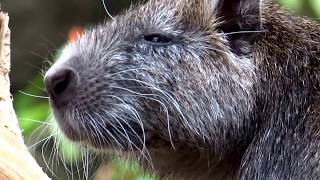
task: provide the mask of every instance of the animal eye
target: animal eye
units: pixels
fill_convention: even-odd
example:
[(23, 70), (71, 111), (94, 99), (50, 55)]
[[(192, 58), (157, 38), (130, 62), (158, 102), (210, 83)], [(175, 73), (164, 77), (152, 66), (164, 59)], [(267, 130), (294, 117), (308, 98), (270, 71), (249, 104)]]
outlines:
[(144, 35), (143, 38), (145, 41), (150, 42), (156, 44), (164, 44), (168, 43), (172, 41), (172, 38), (166, 36), (161, 34), (152, 34), (148, 35)]

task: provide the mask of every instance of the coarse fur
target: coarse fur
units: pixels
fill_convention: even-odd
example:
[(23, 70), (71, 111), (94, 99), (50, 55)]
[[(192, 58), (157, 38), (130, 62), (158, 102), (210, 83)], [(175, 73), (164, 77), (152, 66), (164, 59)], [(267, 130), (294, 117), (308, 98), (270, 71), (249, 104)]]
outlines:
[[(62, 131), (71, 139), (104, 151), (113, 151), (127, 153), (129, 158), (137, 159), (142, 165), (162, 178), (177, 179), (320, 179), (320, 113), (319, 109), (320, 55), (320, 26), (313, 21), (291, 15), (270, 1), (248, 0), (150, 0), (144, 4), (132, 7), (112, 21), (108, 21), (89, 30), (75, 42), (68, 44), (65, 48), (63, 54), (46, 74), (53, 74), (61, 67), (72, 68), (77, 74), (77, 87), (70, 102), (62, 106), (51, 100), (54, 114)], [(145, 37), (155, 34), (167, 37), (170, 41), (165, 43), (149, 42)]]

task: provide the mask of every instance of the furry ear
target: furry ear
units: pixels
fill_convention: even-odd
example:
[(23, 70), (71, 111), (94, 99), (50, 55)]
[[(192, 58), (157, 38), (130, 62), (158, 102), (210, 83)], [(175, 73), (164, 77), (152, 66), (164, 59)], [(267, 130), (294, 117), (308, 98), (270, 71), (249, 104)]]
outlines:
[[(220, 2), (216, 3), (217, 0), (209, 0), (213, 1), (217, 4), (216, 8), (218, 17), (222, 19), (224, 22), (221, 26), (228, 32), (233, 32), (229, 29), (235, 28), (239, 30), (246, 29), (255, 29), (259, 28), (260, 20), (260, 0), (218, 0)], [(234, 27), (237, 26), (239, 27)]]
[(257, 34), (259, 34), (256, 32), (261, 30), (260, 7), (260, 0), (176, 0), (179, 11), (183, 13), (181, 16), (186, 24), (190, 26), (195, 26), (207, 28), (213, 28), (223, 32), (228, 38), (231, 49), (234, 53), (239, 54), (245, 54), (250, 53), (250, 47), (253, 43)]
[[(253, 42), (255, 38), (258, 33), (256, 32), (261, 30), (260, 4), (260, 0), (208, 0), (216, 3), (216, 8), (217, 16), (222, 22), (218, 28), (226, 34), (229, 40), (231, 48), (238, 54), (246, 53), (243, 47), (247, 47)], [(215, 1), (219, 1), (218, 3)]]

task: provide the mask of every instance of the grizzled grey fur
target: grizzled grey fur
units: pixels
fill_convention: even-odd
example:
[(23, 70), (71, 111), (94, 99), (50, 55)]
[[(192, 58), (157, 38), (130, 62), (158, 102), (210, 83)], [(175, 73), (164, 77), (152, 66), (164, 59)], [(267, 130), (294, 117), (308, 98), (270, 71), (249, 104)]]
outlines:
[[(320, 85), (320, 26), (309, 20), (291, 15), (270, 1), (248, 0), (151, 0), (145, 4), (133, 7), (110, 21), (89, 30), (75, 42), (67, 45), (63, 54), (48, 72), (52, 74), (57, 68), (64, 66), (77, 71), (77, 88), (73, 98), (63, 107), (53, 106), (53, 112), (62, 131), (71, 139), (104, 151), (112, 151), (128, 153), (129, 158), (135, 158), (145, 167), (163, 178), (176, 179), (320, 179)], [(163, 42), (156, 42), (160, 38), (165, 38)], [(155, 38), (155, 42), (149, 40), (150, 36)]]

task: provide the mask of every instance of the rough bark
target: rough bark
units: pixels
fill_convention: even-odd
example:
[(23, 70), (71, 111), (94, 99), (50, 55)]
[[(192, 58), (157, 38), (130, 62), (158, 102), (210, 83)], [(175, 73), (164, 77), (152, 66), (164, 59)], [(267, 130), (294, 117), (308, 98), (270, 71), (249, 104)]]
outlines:
[(0, 180), (18, 180), (22, 179), (31, 180), (36, 180), (49, 179), (48, 177), (42, 170), (28, 151), (24, 143), (21, 132), (19, 128), (17, 119), (13, 108), (12, 101), (12, 97), (10, 93), (10, 83), (9, 79), (10, 65), (10, 31), (8, 27), (9, 18), (7, 14), (0, 12)]

